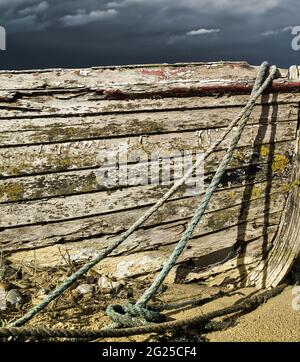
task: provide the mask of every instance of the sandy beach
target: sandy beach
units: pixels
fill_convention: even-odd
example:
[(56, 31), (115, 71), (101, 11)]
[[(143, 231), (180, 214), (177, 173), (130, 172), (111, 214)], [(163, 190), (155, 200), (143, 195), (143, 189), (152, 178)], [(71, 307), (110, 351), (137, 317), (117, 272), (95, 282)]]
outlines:
[(293, 310), (292, 305), (293, 300), (296, 296), (292, 294), (293, 287), (288, 287), (279, 295), (273, 298), (252, 312), (240, 318), (237, 325), (224, 331), (209, 333), (208, 338), (211, 342), (220, 341), (228, 342), (237, 341), (271, 342), (300, 342), (300, 303), (298, 303), (299, 311)]

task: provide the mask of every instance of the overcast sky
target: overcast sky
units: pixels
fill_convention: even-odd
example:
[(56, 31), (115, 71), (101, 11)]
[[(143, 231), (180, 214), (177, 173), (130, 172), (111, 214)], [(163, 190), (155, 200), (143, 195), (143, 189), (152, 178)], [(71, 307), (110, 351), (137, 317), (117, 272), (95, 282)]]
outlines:
[(0, 25), (5, 27), (7, 36), (7, 51), (0, 51), (0, 69), (24, 69), (56, 67), (85, 67), (103, 65), (201, 61), (234, 60), (246, 60), (251, 64), (259, 64), (263, 59), (282, 67), (300, 63), (300, 51), (293, 51), (291, 46), (292, 36), (291, 27), (300, 25), (300, 0), (142, 0), (118, 0), (112, 1), (98, 0), (0, 0)]

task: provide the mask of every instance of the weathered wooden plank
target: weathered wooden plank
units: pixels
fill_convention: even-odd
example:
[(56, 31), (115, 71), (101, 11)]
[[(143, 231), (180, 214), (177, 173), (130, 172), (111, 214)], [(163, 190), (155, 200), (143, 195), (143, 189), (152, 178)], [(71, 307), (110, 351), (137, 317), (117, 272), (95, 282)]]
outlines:
[[(138, 208), (123, 210), (122, 196), (118, 199), (114, 196), (115, 203), (119, 200), (119, 212), (115, 209), (113, 213), (93, 216), (98, 210), (88, 208), (89, 206), (73, 198), (74, 206), (69, 203), (63, 205), (64, 199), (59, 199), (60, 205), (47, 202), (36, 202), (2, 205), (1, 213), (6, 217), (2, 222), (3, 228), (0, 232), (0, 244), (4, 251), (12, 246), (20, 248), (37, 246), (41, 244), (52, 244), (61, 242), (74, 241), (106, 234), (115, 234), (126, 230), (148, 208), (145, 206)], [(286, 193), (287, 185), (282, 181), (270, 181), (250, 186), (245, 186), (233, 189), (218, 191), (213, 197), (206, 213), (214, 212), (238, 205), (258, 198), (260, 205), (264, 205), (264, 196), (268, 191), (268, 197), (278, 203), (277, 209), (281, 210), (281, 203)], [(165, 222), (178, 221), (191, 217), (199, 203), (201, 196), (176, 199), (169, 201), (160, 209), (145, 223), (146, 227), (158, 225)], [(218, 215), (210, 217), (210, 228), (203, 226), (205, 232), (212, 232), (214, 227), (224, 227), (224, 220), (218, 223)], [(99, 203), (99, 198), (90, 199), (100, 209), (100, 213), (104, 211), (104, 205)], [(24, 226), (13, 229), (14, 225), (30, 224), (40, 222), (40, 225)], [(72, 220), (66, 220), (65, 213), (69, 213), (69, 217), (78, 215), (79, 219)], [(136, 207), (138, 202), (133, 198), (130, 204), (125, 207)], [(144, 204), (157, 201), (156, 197), (151, 200), (149, 195), (149, 200), (144, 200)], [(53, 222), (56, 220), (63, 220), (63, 222)], [(53, 221), (47, 225), (47, 220)], [(5, 225), (10, 227), (5, 230)], [(35, 207), (36, 213), (32, 212)], [(237, 217), (235, 223), (239, 222)]]
[[(0, 119), (0, 145), (18, 145), (48, 143), (77, 140), (84, 140), (129, 135), (139, 135), (186, 131), (225, 127), (240, 113), (242, 107), (234, 107), (222, 110), (218, 109), (209, 109), (144, 113), (103, 115), (82, 117), (48, 118), (42, 118), (4, 119)], [(256, 106), (253, 111), (249, 119), (248, 124), (261, 124), (273, 122), (288, 121), (298, 121), (298, 104), (292, 105), (281, 104), (283, 105), (263, 106)]]
[[(242, 253), (223, 263), (208, 268), (204, 268), (204, 270), (187, 272), (183, 278), (179, 277), (180, 281), (188, 283), (197, 281), (203, 283), (207, 286), (224, 286), (228, 284), (238, 287), (243, 286), (243, 281), (247, 275), (259, 271), (259, 266), (265, 254), (273, 248), (273, 241), (276, 234), (273, 229), (269, 235), (266, 229), (266, 233), (253, 242), (245, 243), (245, 247)], [(181, 274), (177, 268), (174, 272), (179, 274), (182, 277), (182, 272)], [(207, 258), (204, 255), (203, 258)]]
[(268, 255), (267, 259), (261, 261), (256, 270), (249, 273), (244, 277), (243, 283), (247, 285), (255, 284), (256, 285), (263, 288), (278, 285), (286, 276), (286, 275), (299, 255), (300, 251), (300, 196), (300, 152), (299, 135), (298, 138), (298, 143), (296, 146), (296, 154), (294, 159), (293, 170), (290, 182), (289, 194), (285, 209), (282, 216), (278, 232), (274, 241), (274, 244), (272, 249)]
[[(3, 229), (0, 233), (0, 243), (3, 251), (9, 251), (38, 248), (61, 243), (79, 241), (86, 239), (95, 238), (105, 234), (102, 241), (109, 240), (117, 234), (128, 228), (146, 208), (119, 212), (115, 214), (107, 214), (100, 217), (93, 217), (48, 224), (26, 226), (15, 228)], [(247, 205), (248, 202), (257, 198), (257, 189), (255, 186), (244, 199), (243, 206), (244, 211), (243, 215), (236, 216), (236, 221), (232, 216), (222, 222), (227, 213), (231, 215), (240, 210), (241, 206), (234, 204), (234, 195), (228, 195), (225, 199), (227, 208), (225, 214), (224, 209), (216, 207), (215, 211), (207, 211), (200, 226), (203, 234), (211, 233), (219, 228), (223, 229), (225, 225), (229, 226), (242, 220), (254, 218), (257, 207), (252, 213), (251, 208), (255, 203)], [(197, 204), (190, 199), (170, 201), (144, 224), (146, 228), (162, 224), (164, 222), (181, 222), (192, 216)], [(278, 211), (281, 216), (282, 200), (282, 195), (276, 195), (271, 198), (271, 202), (273, 206), (272, 212)], [(262, 207), (264, 203), (261, 197), (256, 203)], [(269, 206), (265, 206), (266, 212)], [(136, 231), (140, 234), (144, 232)]]
[[(258, 67), (251, 66), (244, 62), (220, 62), (218, 63), (201, 63), (174, 65), (169, 64), (153, 66), (149, 65), (132, 67), (125, 66), (121, 67), (105, 67), (81, 69), (60, 69), (26, 72), (22, 71), (18, 72), (4, 71), (0, 73), (2, 88), (4, 90), (37, 89), (82, 88), (111, 87), (115, 86), (144, 84), (153, 86), (154, 83), (200, 81), (206, 80), (214, 81), (221, 80), (236, 81), (241, 79), (241, 75), (245, 79), (251, 80), (255, 79)], [(284, 76), (286, 76), (288, 71), (283, 69)]]
[[(240, 224), (241, 226), (237, 228), (237, 235), (232, 239), (245, 242), (260, 237), (262, 233), (260, 227), (263, 225), (276, 227), (279, 223), (280, 217), (285, 201), (281, 194), (277, 200), (273, 197), (267, 211), (263, 202), (259, 199), (243, 205), (239, 205), (223, 210), (219, 210), (205, 215), (202, 221), (195, 230), (187, 248), (186, 257), (190, 259), (199, 257), (194, 254), (194, 250), (199, 248), (198, 241), (198, 237), (208, 234), (211, 236), (211, 244), (215, 246), (214, 250), (207, 250), (207, 254), (216, 250), (227, 248), (215, 239), (215, 235), (218, 231), (223, 230), (226, 236), (228, 229)], [(140, 229), (115, 251), (111, 255), (115, 256), (122, 255), (126, 255), (149, 250), (158, 250), (159, 253), (160, 248), (173, 244), (179, 240), (187, 225), (188, 220), (181, 220), (175, 223), (161, 225), (148, 229)], [(97, 245), (95, 250), (100, 250), (105, 247), (111, 242), (111, 238), (107, 237), (101, 238), (91, 238), (89, 243), (90, 247)], [(245, 220), (250, 224), (251, 221), (252, 228), (247, 230), (244, 234), (244, 226)], [(264, 217), (264, 222), (260, 221)], [(89, 246), (86, 240), (86, 246)], [(243, 209), (247, 208), (247, 212)]]
[[(248, 248), (247, 246), (237, 258), (217, 267), (209, 268), (201, 273), (197, 272), (191, 272), (185, 280), (190, 281), (202, 279), (209, 285), (218, 285), (227, 279), (235, 281), (235, 285), (244, 286), (256, 286), (262, 288), (278, 285), (284, 278), (298, 256), (300, 251), (300, 244), (299, 223), (300, 219), (299, 204), (299, 145), (297, 145), (295, 159), (294, 157), (293, 171), (289, 188), (289, 196), (283, 213), (281, 216), (279, 228), (273, 238), (271, 248), (264, 239), (255, 253), (251, 250), (251, 258), (244, 253)], [(208, 282), (209, 278), (213, 282)]]
[[(55, 244), (64, 243), (73, 261), (86, 261), (125, 229), (166, 191), (160, 186), (117, 185), (122, 188), (105, 191), (95, 176), (95, 171), (104, 161), (106, 151), (122, 142), (128, 144), (129, 152), (144, 151), (140, 159), (145, 160), (156, 150), (162, 156), (172, 156), (173, 150), (193, 152), (207, 149), (215, 139), (221, 136), (223, 129), (247, 101), (258, 69), (245, 64), (229, 63), (172, 66), (107, 68), (83, 70), (62, 70), (35, 72), (0, 72), (3, 89), (0, 93), (0, 175), (5, 178), (0, 183), (0, 210), (2, 216), (0, 223), (0, 248), (6, 252), (21, 250), (12, 256), (12, 260), (25, 263), (32, 261), (32, 254), (27, 249), (40, 248), (34, 252), (37, 265), (61, 265), (62, 257)], [(246, 268), (262, 267), (257, 262), (271, 249), (289, 187), (291, 147), (296, 137), (300, 83), (288, 81), (286, 71), (280, 75), (267, 92), (289, 92), (285, 94), (265, 94), (259, 102), (265, 105), (256, 107), (232, 161), (229, 169), (193, 237), (179, 262), (195, 262), (206, 256), (233, 246), (237, 241), (245, 243), (245, 253), (223, 271), (230, 274), (233, 267), (236, 280), (244, 278), (247, 273)], [(184, 198), (183, 188), (155, 215), (109, 258), (99, 265), (99, 271), (118, 277), (141, 275), (158, 271), (180, 237), (201, 196)], [(218, 164), (230, 139), (229, 137), (206, 165), (206, 184)], [(280, 250), (272, 262), (286, 260)], [(225, 282), (219, 271), (214, 271), (213, 277)], [(140, 166), (130, 159), (130, 169)], [(244, 167), (249, 164), (254, 167), (253, 174)], [(203, 279), (208, 280), (209, 269)], [(240, 186), (242, 181), (248, 185)]]
[[(94, 268), (101, 274), (106, 274), (118, 278), (139, 276), (158, 271), (162, 266), (164, 262), (173, 249), (175, 244), (161, 246), (158, 250), (149, 250), (131, 254), (112, 257), (108, 257)], [(56, 246), (51, 246), (33, 251), (22, 251), (12, 254), (9, 258), (15, 265), (34, 265), (37, 267), (44, 267), (65, 265), (66, 261), (62, 255), (67, 256), (73, 261), (78, 262), (87, 260), (96, 252), (99, 247), (99, 243), (92, 244), (88, 242), (66, 244), (62, 247)], [(229, 248), (235, 244), (239, 235), (239, 226), (236, 226), (209, 235), (204, 235), (190, 240), (189, 247), (184, 251), (177, 264), (192, 260), (224, 248)], [(269, 242), (273, 239), (278, 225), (265, 227), (256, 225), (255, 222), (248, 222), (243, 228), (243, 237), (246, 243), (253, 243), (261, 245), (262, 240)], [(168, 239), (168, 229), (163, 237)], [(177, 231), (177, 238), (181, 231)]]
[[(19, 96), (16, 100), (0, 101), (0, 107), (1, 111), (0, 118), (6, 120), (33, 117), (73, 117), (93, 115), (97, 116), (102, 114), (123, 113), (153, 111), (177, 110), (219, 108), (238, 106), (245, 106), (249, 100), (249, 95), (239, 95), (213, 96), (174, 98), (176, 97), (154, 99), (156, 98), (133, 100), (135, 99), (123, 100), (105, 100), (96, 93), (86, 91), (78, 94), (74, 93), (54, 94), (48, 92), (44, 95), (24, 96)], [(265, 109), (272, 104), (291, 104), (299, 102), (300, 98), (300, 93), (274, 93), (276, 94), (264, 95), (258, 100), (256, 104), (263, 104)]]
[[(61, 220), (65, 220), (87, 216), (98, 215), (152, 204), (162, 196), (166, 190), (164, 187), (153, 185), (142, 187), (142, 189), (134, 187), (121, 190), (116, 190), (110, 194), (103, 192), (87, 194), (74, 195), (67, 197), (52, 198), (47, 200), (40, 200), (24, 202), (18, 202), (0, 205), (0, 212), (2, 216), (0, 223), (0, 227), (4, 227), (22, 225), (51, 222)], [(185, 190), (176, 194), (175, 198), (182, 197)], [(281, 188), (282, 192), (286, 190), (287, 185), (285, 183)], [(214, 198), (211, 201), (211, 208), (214, 204)], [(276, 180), (277, 185), (283, 182)], [(223, 207), (227, 207), (225, 203)], [(267, 187), (265, 182), (264, 187)]]
[[(148, 274), (154, 275), (153, 274), (161, 269), (166, 259), (175, 247), (171, 245), (163, 248), (158, 253), (157, 250), (142, 252), (130, 255), (108, 258), (94, 268), (101, 274), (107, 274), (113, 277), (122, 279), (125, 277), (133, 277), (142, 276)], [(195, 249), (190, 253), (190, 248), (186, 249), (176, 264), (185, 263), (191, 260), (191, 253), (194, 259), (207, 255), (208, 252), (213, 252), (219, 250), (222, 243), (222, 248), (233, 246), (236, 240), (237, 227), (234, 227), (225, 234), (224, 231), (211, 235), (205, 235), (197, 239), (199, 240), (191, 240), (196, 244), (189, 246)], [(254, 239), (253, 243), (260, 246), (264, 238), (270, 241), (274, 238), (275, 231), (277, 227), (271, 226), (266, 229), (267, 237), (265, 238), (262, 236)], [(42, 257), (36, 257), (37, 264), (42, 266), (43, 261)], [(53, 265), (60, 265), (60, 262), (51, 257), (49, 261), (53, 261)], [(23, 257), (22, 262), (26, 264), (25, 253), (16, 256)], [(27, 262), (32, 262), (34, 260), (31, 253), (30, 259), (27, 255)], [(257, 230), (257, 235), (262, 234), (262, 229)], [(47, 251), (44, 257), (49, 253), (53, 251), (53, 249)], [(219, 244), (215, 243), (219, 240)], [(43, 262), (45, 266), (47, 263)]]
[[(172, 133), (160, 135), (153, 135), (143, 138), (137, 137), (71, 142), (53, 144), (0, 148), (0, 174), (2, 177), (7, 176), (11, 176), (43, 173), (90, 168), (99, 166), (104, 163), (113, 149), (118, 150), (120, 146), (125, 147), (129, 157), (138, 156), (140, 161), (146, 160), (155, 153), (161, 156), (171, 156), (178, 152), (199, 152), (205, 150), (213, 143), (216, 138), (220, 138), (224, 132), (224, 127), (211, 130), (204, 130), (201, 134), (193, 132), (176, 133)], [(291, 121), (270, 125), (253, 125), (245, 127), (243, 134), (238, 145), (240, 147), (295, 139), (297, 126), (297, 121)], [(226, 149), (230, 142), (232, 136), (228, 135), (218, 149)], [(121, 154), (125, 154), (123, 150)]]
[[(139, 178), (135, 177), (127, 181), (123, 178), (117, 177), (115, 187), (109, 187), (99, 181), (97, 170), (92, 169), (57, 173), (33, 176), (17, 177), (0, 180), (0, 203), (21, 201), (52, 197), (63, 196), (92, 192), (108, 190), (112, 191), (117, 188), (137, 186), (143, 187), (140, 183)], [(294, 148), (294, 141), (290, 142), (280, 143), (275, 144), (270, 161), (270, 155), (266, 147), (253, 159), (249, 159), (253, 151), (252, 149), (236, 152), (230, 165), (221, 180), (219, 188), (239, 186), (245, 183), (261, 182), (273, 177), (282, 178), (289, 177), (291, 166), (288, 160), (292, 157), (292, 153)], [(204, 178), (204, 185), (208, 184), (212, 177), (211, 173), (215, 171), (220, 161), (221, 152), (214, 154), (212, 160), (206, 162)], [(145, 173), (145, 164), (138, 164), (128, 165), (128, 172), (131, 176), (135, 170), (139, 174)], [(154, 174), (148, 182), (154, 185), (158, 185), (162, 184), (162, 176)], [(173, 170), (178, 171), (177, 175), (183, 172), (182, 165), (176, 163), (171, 166)], [(179, 178), (170, 173), (170, 186)], [(151, 166), (148, 165), (148, 171), (150, 176)], [(272, 163), (270, 167), (268, 161)], [(233, 164), (236, 168), (232, 168)]]
[[(74, 84), (68, 87), (61, 82), (58, 77), (54, 75), (53, 81), (45, 80), (33, 89), (48, 89), (50, 93), (54, 89), (83, 89), (87, 91), (94, 90), (100, 95), (102, 99), (140, 99), (158, 97), (177, 97), (198, 96), (232, 94), (250, 94), (254, 85), (254, 78), (246, 80), (238, 77), (234, 78), (233, 74), (228, 73), (222, 78), (218, 78), (214, 77), (211, 79), (202, 74), (198, 77), (190, 77), (189, 71), (188, 67), (180, 69), (179, 73), (184, 73), (189, 75), (184, 79), (181, 75), (178, 80), (177, 75), (173, 75), (168, 79), (160, 79), (156, 77), (149, 78), (145, 81), (134, 79), (135, 75), (140, 76), (136, 73), (130, 75), (125, 72), (126, 76), (125, 82), (120, 82), (120, 79), (107, 82), (103, 79), (94, 79), (93, 85), (87, 86), (87, 84), (76, 84), (76, 79), (68, 80)], [(294, 92), (299, 92), (300, 84), (299, 80), (290, 80), (287, 78), (281, 78), (273, 81), (264, 93), (285, 92), (289, 93)], [(149, 74), (149, 70), (143, 69), (139, 71)], [(12, 91), (10, 88), (3, 91)], [(9, 99), (12, 97), (10, 93)], [(53, 86), (55, 82), (56, 87)], [(157, 71), (162, 72), (162, 70)]]

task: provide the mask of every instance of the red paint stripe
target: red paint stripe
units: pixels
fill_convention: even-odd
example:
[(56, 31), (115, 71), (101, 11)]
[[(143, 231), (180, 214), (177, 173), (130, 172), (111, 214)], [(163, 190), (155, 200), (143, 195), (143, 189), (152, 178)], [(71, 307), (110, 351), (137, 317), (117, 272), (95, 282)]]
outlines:
[[(235, 95), (250, 94), (253, 86), (253, 82), (249, 83), (219, 84), (210, 85), (192, 86), (188, 87), (172, 86), (163, 91), (153, 91), (138, 93), (125, 92), (119, 89), (115, 89), (97, 90), (104, 95), (106, 99), (128, 99), (151, 98), (183, 97), (187, 97), (211, 95), (230, 94)], [(300, 92), (300, 82), (293, 81), (279, 82), (274, 81), (273, 84), (266, 89), (265, 94), (276, 93), (280, 92), (285, 93), (296, 92)]]

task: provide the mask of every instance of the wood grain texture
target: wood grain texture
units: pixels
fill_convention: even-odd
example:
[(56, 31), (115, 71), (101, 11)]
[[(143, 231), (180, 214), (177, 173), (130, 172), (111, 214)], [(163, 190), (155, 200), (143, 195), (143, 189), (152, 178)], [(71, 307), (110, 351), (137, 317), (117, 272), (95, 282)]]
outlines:
[[(119, 152), (120, 147), (126, 147), (128, 156), (134, 159), (138, 154), (140, 161), (147, 160), (155, 153), (161, 156), (169, 156), (177, 152), (202, 152), (209, 148), (216, 138), (220, 138), (224, 132), (224, 128), (217, 129), (205, 130), (200, 134), (193, 132), (184, 132), (170, 133), (159, 135), (150, 135), (142, 139), (136, 136), (120, 138), (80, 141), (51, 144), (0, 148), (0, 173), (1, 177), (33, 174), (55, 172), (69, 170), (84, 169), (94, 167), (98, 167), (104, 164), (106, 159), (110, 157), (112, 150)], [(297, 121), (289, 121), (264, 126), (258, 125), (246, 126), (240, 141), (238, 147), (253, 146), (256, 144), (266, 144), (281, 141), (294, 140), (296, 136)], [(222, 144), (217, 149), (227, 149), (231, 139), (229, 134)]]
[[(250, 94), (258, 68), (242, 62), (221, 62), (208, 64), (172, 65), (145, 67), (108, 67), (89, 69), (52, 70), (24, 72), (2, 72), (0, 76), (4, 92), (3, 99), (19, 96), (20, 90), (42, 90), (46, 89), (50, 91), (65, 89), (95, 91), (104, 99), (122, 99), (164, 97), (181, 97), (214, 94), (234, 93)], [(287, 78), (288, 70), (277, 71), (277, 78), (268, 89), (267, 92), (283, 91), (284, 92), (299, 91), (299, 82)]]
[(282, 282), (298, 257), (300, 253), (300, 216), (299, 199), (300, 195), (299, 188), (300, 173), (299, 140), (297, 141), (292, 174), (289, 184), (289, 192), (287, 201), (282, 215), (280, 220), (280, 224), (270, 247), (267, 237), (262, 238), (261, 247), (256, 254), (249, 253), (247, 245), (244, 245), (236, 257), (222, 265), (204, 270), (200, 272), (194, 271), (190, 273), (184, 280), (188, 282), (198, 280), (202, 280), (211, 285), (219, 285), (229, 280), (239, 287), (254, 286), (261, 288), (275, 287)]
[(273, 243), (273, 247), (268, 254), (266, 258), (262, 260), (255, 271), (253, 271), (244, 277), (244, 283), (253, 284), (263, 288), (278, 285), (284, 278), (290, 269), (300, 253), (300, 161), (299, 140), (298, 140), (295, 158), (294, 161), (294, 167), (290, 183), (290, 189), (288, 199), (276, 237)]
[[(74, 262), (82, 263), (104, 248), (130, 226), (144, 212), (160, 198), (170, 186), (154, 185), (140, 185), (136, 178), (130, 185), (122, 180), (109, 189), (97, 177), (97, 172), (104, 163), (108, 153), (121, 144), (127, 146), (130, 157), (128, 161), (128, 172), (145, 173), (145, 163), (155, 151), (162, 157), (171, 157), (175, 151), (192, 153), (207, 150), (247, 103), (258, 68), (241, 62), (187, 64), (93, 68), (89, 69), (50, 70), (17, 72), (1, 71), (0, 112), (0, 247), (14, 263), (34, 264), (40, 267), (59, 266), (65, 263), (62, 253), (68, 253)], [(173, 272), (177, 281), (188, 282), (195, 280), (212, 285), (233, 283), (267, 285), (276, 285), (287, 271), (299, 248), (299, 173), (292, 164), (299, 125), (300, 82), (294, 69), (279, 71), (273, 83), (257, 102), (228, 168), (203, 218)], [(154, 215), (108, 258), (96, 267), (98, 271), (118, 278), (144, 276), (157, 273), (181, 236), (200, 201), (202, 195), (186, 196), (184, 186)], [(205, 163), (205, 186), (209, 184), (231, 140), (230, 135)], [(213, 266), (214, 261), (222, 259), (234, 247), (239, 251), (228, 262)]]
[[(169, 98), (153, 97), (135, 100), (136, 99), (116, 100), (106, 100), (95, 92), (83, 91), (76, 93), (69, 92), (62, 90), (57, 94), (52, 91), (42, 90), (38, 93), (28, 95), (18, 92), (18, 97), (4, 101), (0, 101), (0, 108), (1, 110), (0, 119), (7, 120), (14, 120), (32, 118), (70, 118), (82, 116), (90, 116), (111, 115), (115, 113), (127, 114), (128, 113), (153, 112), (174, 111), (205, 109), (215, 108), (220, 109), (245, 106), (249, 99), (249, 95), (237, 95), (229, 93), (225, 95), (184, 97), (180, 98), (174, 96)], [(300, 93), (274, 93), (263, 95), (257, 102), (258, 105), (263, 105), (266, 110), (270, 105), (294, 104), (300, 101)]]
[[(16, 118), (12, 119), (0, 118), (0, 146), (37, 144), (95, 139), (100, 138), (120, 137), (126, 135), (147, 135), (163, 133), (195, 131), (216, 128), (227, 127), (230, 122), (241, 112), (242, 108), (238, 106), (224, 109), (203, 109), (179, 110), (156, 112), (149, 112), (133, 113), (87, 116), (68, 115), (58, 118), (56, 114), (52, 117), (45, 117), (25, 118), (26, 112), (21, 120)], [(298, 109), (297, 105), (275, 104), (274, 105), (256, 106), (249, 119), (248, 124), (261, 124), (285, 121), (296, 121), (298, 118)]]
[[(214, 81), (218, 80), (229, 81), (236, 81), (242, 79), (252, 80), (255, 79), (258, 67), (252, 66), (244, 62), (222, 62), (218, 63), (200, 63), (177, 65), (141, 66), (105, 67), (82, 69), (63, 69), (27, 71), (20, 71), (16, 72), (8, 71), (1, 71), (0, 75), (1, 79), (2, 89), (6, 91), (21, 90), (32, 90), (48, 88), (53, 89), (84, 88), (94, 88), (101, 87), (108, 88), (116, 86), (133, 86), (142, 84), (151, 88), (160, 83), (173, 82), (194, 82), (206, 80)], [(283, 71), (284, 75), (287, 75), (287, 71)]]
[[(162, 232), (156, 234), (165, 240), (174, 241), (169, 245), (165, 244), (161, 248), (157, 249), (132, 253), (107, 258), (94, 268), (100, 273), (109, 275), (118, 278), (142, 276), (150, 273), (153, 274), (161, 268), (164, 261), (174, 247), (174, 242), (177, 241), (182, 229), (179, 228), (171, 235), (168, 228), (163, 236)], [(64, 265), (66, 262), (63, 256), (69, 255), (73, 261), (85, 261), (95, 254), (99, 248), (99, 244), (96, 239), (95, 243), (89, 241), (80, 245), (76, 243), (66, 244), (62, 246), (52, 246), (32, 251), (23, 251), (17, 252), (11, 255), (10, 260), (14, 263), (18, 264), (23, 263), (29, 265), (36, 265), (40, 268), (54, 266)], [(220, 249), (227, 248), (233, 245), (237, 239), (238, 225), (234, 227), (211, 234), (202, 236), (191, 240), (189, 247), (183, 254), (178, 262), (180, 264), (192, 259), (201, 257)], [(263, 239), (261, 226), (257, 227), (254, 221), (245, 224), (246, 232), (245, 238), (247, 243), (256, 243), (256, 250), (259, 249)], [(268, 227), (265, 231), (268, 239), (271, 241), (277, 228), (277, 225)]]
[[(90, 169), (60, 172), (29, 176), (0, 179), (0, 203), (22, 201), (61, 196), (65, 196), (92, 192), (107, 191), (109, 196), (116, 189), (127, 187), (139, 186), (141, 183), (139, 177), (125, 179), (116, 171), (116, 185), (107, 186), (99, 177), (98, 168), (92, 168)], [(259, 146), (254, 149), (250, 146), (240, 148), (235, 151), (232, 159), (221, 181), (221, 187), (239, 186), (237, 185), (247, 182), (259, 182), (264, 180), (268, 177), (289, 177), (291, 170), (291, 166), (289, 160), (293, 158), (294, 145), (294, 141), (285, 141), (269, 145)], [(136, 174), (143, 175), (147, 172), (149, 179), (146, 181), (155, 185), (161, 184), (162, 179), (162, 175), (151, 174), (152, 168), (151, 164), (140, 163), (128, 165), (127, 170), (128, 175)], [(204, 165), (204, 184), (207, 185), (226, 151), (216, 151), (206, 161)], [(182, 174), (183, 170), (182, 163), (170, 164), (170, 184)], [(117, 170), (113, 167), (109, 167), (107, 171), (112, 172)], [(176, 170), (178, 173), (173, 174)]]
[[(43, 207), (40, 202), (36, 208), (37, 212), (33, 214), (31, 205), (14, 205), (3, 224), (13, 220), (13, 225), (8, 228), (4, 226), (0, 232), (0, 241), (3, 251), (11, 251), (19, 249), (41, 247), (61, 243), (78, 241), (103, 235), (108, 235), (108, 239), (124, 231), (138, 218), (141, 213), (146, 211), (146, 206), (126, 210), (122, 209), (118, 212), (108, 213), (101, 215), (87, 217), (86, 212), (79, 211), (80, 218), (72, 220), (63, 219), (63, 214), (59, 208), (54, 208), (53, 213), (49, 213), (50, 203)], [(247, 203), (247, 210), (252, 207), (251, 214), (255, 216), (257, 210), (268, 211), (269, 207), (264, 205), (264, 193), (271, 187), (267, 181), (253, 187), (251, 194), (245, 194), (246, 186), (234, 189), (220, 191), (215, 194), (206, 213), (205, 220), (201, 226), (204, 233), (210, 233), (217, 229), (223, 228), (228, 222), (237, 224), (241, 218), (247, 219), (247, 213), (243, 218), (241, 205)], [(184, 223), (191, 217), (199, 203), (201, 196), (177, 199), (169, 201), (155, 214), (148, 220), (142, 228), (150, 228), (165, 223), (184, 221)], [(268, 195), (274, 207), (273, 212), (281, 211), (284, 205), (286, 192), (286, 185), (281, 182), (272, 182), (272, 189), (275, 193)], [(52, 218), (56, 215), (58, 220), (52, 219), (50, 224), (42, 217), (45, 213)], [(15, 214), (24, 215), (19, 219), (13, 218)], [(40, 221), (40, 224), (28, 224), (28, 219), (31, 223)], [(248, 203), (255, 200), (259, 200), (254, 204), (248, 205)], [(18, 222), (21, 227), (13, 227)], [(28, 226), (21, 226), (23, 221)], [(45, 208), (39, 211), (38, 206)], [(75, 202), (75, 207), (79, 207)]]

